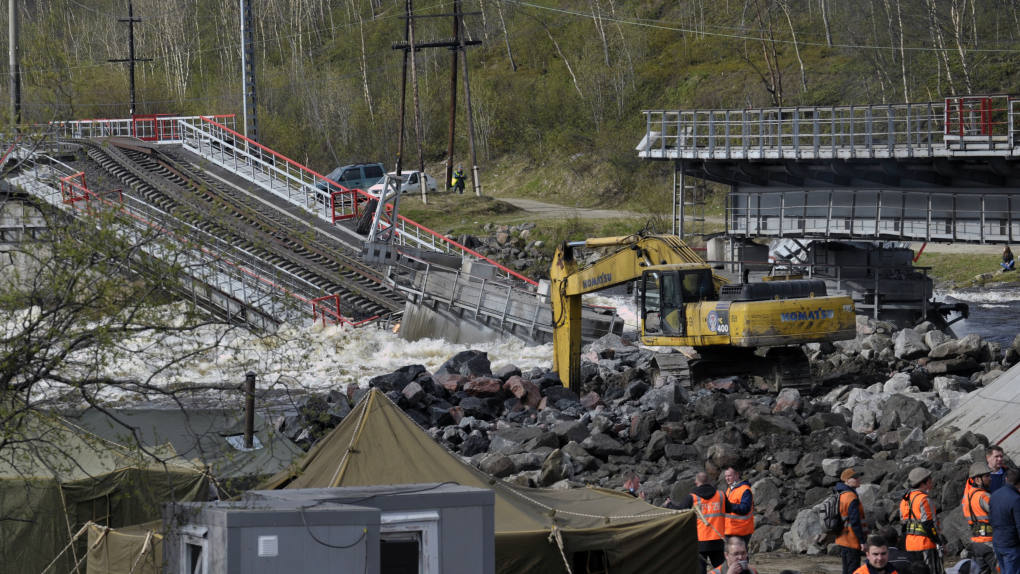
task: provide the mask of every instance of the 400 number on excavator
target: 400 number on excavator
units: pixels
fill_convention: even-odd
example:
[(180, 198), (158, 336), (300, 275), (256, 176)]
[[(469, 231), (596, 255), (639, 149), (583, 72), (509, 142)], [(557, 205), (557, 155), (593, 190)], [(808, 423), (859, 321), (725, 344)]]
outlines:
[[(687, 385), (707, 377), (738, 375), (762, 376), (774, 392), (785, 387), (810, 388), (812, 384), (810, 366), (800, 344), (853, 339), (856, 335), (854, 303), (849, 296), (828, 296), (822, 280), (795, 280), (732, 284), (712, 272), (712, 268), (675, 236), (641, 233), (629, 236), (602, 238), (559, 244), (550, 271), (554, 326), (554, 366), (565, 386), (580, 392), (581, 300), (583, 295), (637, 280), (640, 341), (647, 346), (684, 347), (687, 352), (656, 355), (652, 366), (663, 374), (673, 374)], [(581, 246), (592, 248), (620, 247), (616, 251), (580, 268), (572, 251)]]

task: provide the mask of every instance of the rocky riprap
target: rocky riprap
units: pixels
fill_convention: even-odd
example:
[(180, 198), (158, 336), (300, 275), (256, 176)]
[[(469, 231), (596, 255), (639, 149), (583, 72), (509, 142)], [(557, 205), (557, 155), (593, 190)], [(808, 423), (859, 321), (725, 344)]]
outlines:
[(920, 465), (932, 471), (938, 490), (932, 494), (949, 540), (949, 553), (960, 553), (969, 534), (959, 503), (970, 462), (981, 459), (988, 438), (968, 432), (952, 440), (950, 431), (925, 434), (935, 422), (1020, 359), (1020, 335), (1003, 355), (1001, 346), (972, 335), (956, 340), (927, 323), (902, 331), (887, 323), (859, 317), (856, 340), (806, 346), (818, 384), (809, 397), (791, 388), (769, 396), (758, 381), (727, 377), (685, 389), (670, 377), (649, 380), (649, 365), (653, 352), (611, 334), (584, 348), (581, 371), (585, 389), (581, 397), (563, 386), (556, 373), (540, 367), (523, 372), (509, 364), (493, 373), (486, 353), (472, 350), (458, 353), (433, 374), (418, 364), (304, 401), (297, 416), (279, 418), (277, 428), (306, 447), (345, 417), (372, 386), (382, 391), (433, 438), (484, 472), (517, 484), (557, 488), (620, 487), (629, 471), (639, 473), (649, 503), (660, 505), (667, 497), (680, 501), (694, 486), (694, 474), (704, 469), (721, 482), (720, 469), (733, 463), (745, 468), (757, 503), (752, 552), (785, 550), (815, 554), (828, 552), (816, 506), (829, 495), (841, 471), (850, 466), (864, 472), (859, 493), (872, 528), (898, 522), (898, 506), (909, 470)]
[(545, 249), (546, 245), (544, 241), (532, 239), (531, 235), (537, 224), (530, 222), (525, 222), (514, 226), (486, 224), (481, 228), (485, 235), (476, 235), (466, 234), (458, 236), (447, 235), (452, 239), (471, 249), (516, 271), (534, 271), (538, 276), (547, 277), (551, 259)]

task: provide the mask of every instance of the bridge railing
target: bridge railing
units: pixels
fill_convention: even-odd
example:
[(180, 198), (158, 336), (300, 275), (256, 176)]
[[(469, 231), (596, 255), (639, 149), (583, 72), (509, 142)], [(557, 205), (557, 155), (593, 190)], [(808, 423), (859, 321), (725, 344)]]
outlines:
[[(339, 220), (360, 217), (358, 202), (376, 199), (373, 195), (359, 189), (349, 189), (272, 150), (258, 144), (222, 125), (200, 118), (199, 122), (180, 121), (185, 145), (220, 165), (252, 179), (266, 189), (291, 203), (301, 206), (332, 224)], [(396, 237), (399, 244), (480, 259), (495, 266), (502, 275), (537, 287), (537, 282), (510, 269), (474, 251), (447, 237), (398, 214)], [(323, 191), (318, 185), (339, 190), (332, 192)]]
[(643, 158), (712, 159), (799, 159), (923, 157), (945, 156), (954, 150), (1011, 150), (1018, 117), (1013, 97), (1004, 95), (951, 97), (942, 102), (849, 106), (808, 106), (735, 110), (646, 110), (646, 135), (637, 148)]
[(35, 192), (49, 203), (86, 215), (96, 214), (103, 210), (112, 209), (123, 215), (123, 222), (128, 224), (120, 230), (138, 242), (140, 249), (152, 257), (177, 263), (192, 280), (231, 295), (237, 302), (221, 301), (219, 305), (238, 310), (240, 303), (260, 310), (269, 317), (284, 318), (308, 317), (297, 308), (307, 305), (314, 318), (335, 324), (357, 326), (377, 318), (356, 322), (343, 316), (339, 308), (318, 308), (317, 301), (331, 297), (319, 287), (296, 275), (179, 219), (137, 198), (120, 194), (93, 192), (86, 187), (83, 174), (52, 158), (46, 158), (49, 176), (43, 176), (46, 184)]

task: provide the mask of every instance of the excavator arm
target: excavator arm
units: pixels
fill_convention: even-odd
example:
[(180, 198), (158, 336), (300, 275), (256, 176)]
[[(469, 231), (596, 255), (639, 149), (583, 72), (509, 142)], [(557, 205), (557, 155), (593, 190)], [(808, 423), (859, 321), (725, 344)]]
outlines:
[[(628, 236), (591, 239), (584, 241), (560, 243), (554, 255), (550, 273), (554, 331), (554, 368), (559, 374), (564, 385), (578, 392), (580, 385), (581, 323), (582, 295), (599, 291), (637, 279), (647, 267), (674, 264), (690, 264), (709, 268), (698, 255), (675, 236), (635, 234)], [(574, 256), (574, 247), (594, 248), (619, 247), (616, 251), (599, 259), (590, 265), (579, 267)], [(716, 291), (729, 281), (713, 274)]]

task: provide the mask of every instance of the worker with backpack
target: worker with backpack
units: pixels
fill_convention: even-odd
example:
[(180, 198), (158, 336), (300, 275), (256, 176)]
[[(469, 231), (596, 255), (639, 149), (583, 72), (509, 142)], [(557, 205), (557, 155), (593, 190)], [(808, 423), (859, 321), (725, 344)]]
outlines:
[(866, 549), (866, 542), (869, 531), (864, 511), (856, 491), (860, 484), (861, 473), (850, 468), (843, 471), (840, 477), (841, 481), (835, 487), (835, 494), (823, 503), (823, 525), (828, 533), (836, 535), (835, 543), (841, 547), (842, 574), (852, 574), (860, 568), (862, 557)]

